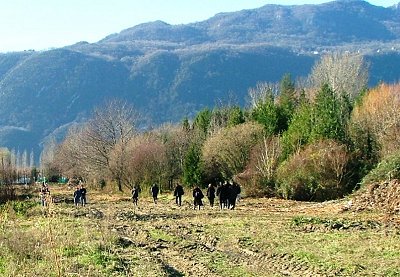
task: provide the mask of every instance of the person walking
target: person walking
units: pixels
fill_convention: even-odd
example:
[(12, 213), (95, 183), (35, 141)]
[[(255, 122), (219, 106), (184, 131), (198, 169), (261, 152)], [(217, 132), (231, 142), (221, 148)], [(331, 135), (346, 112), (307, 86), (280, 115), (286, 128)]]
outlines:
[(79, 186), (77, 186), (75, 190), (73, 195), (74, 199), (74, 203), (77, 208), (81, 202), (81, 191)]
[(212, 207), (214, 206), (215, 194), (216, 191), (214, 186), (211, 184), (209, 184), (207, 190), (206, 194), (208, 199), (209, 199), (210, 206)]
[(159, 191), (159, 188), (155, 182), (151, 188), (151, 192), (153, 199), (154, 203), (157, 204), (158, 195)]
[(239, 184), (234, 181), (233, 182), (233, 186), (235, 191), (237, 195), (236, 200), (236, 202), (239, 202), (241, 198), (241, 188)]
[(227, 188), (227, 193), (228, 205), (228, 209), (234, 210), (233, 209), (235, 208), (236, 204), (236, 198), (237, 196), (235, 187), (234, 187), (232, 182), (229, 182)]
[(85, 206), (87, 201), (86, 199), (86, 195), (87, 191), (83, 184), (81, 184), (80, 187), (80, 194), (81, 192), (80, 201), (82, 206)]
[(175, 200), (177, 205), (180, 206), (181, 206), (182, 202), (182, 197), (184, 194), (184, 190), (182, 186), (178, 183), (177, 182), (174, 192)]
[(219, 202), (220, 208), (221, 210), (228, 207), (228, 185), (226, 181), (225, 182), (224, 184), (220, 184), (217, 189), (217, 195), (219, 198)]
[(199, 211), (203, 205), (202, 199), (204, 198), (204, 195), (200, 188), (197, 186), (196, 185), (193, 191), (194, 204), (194, 208), (195, 210), (198, 206)]
[(134, 205), (137, 206), (138, 204), (138, 199), (140, 190), (138, 186), (135, 185), (132, 190), (132, 200)]
[(48, 202), (48, 199), (50, 195), (50, 191), (47, 184), (44, 181), (40, 190), (40, 194), (41, 204), (43, 207), (47, 206)]

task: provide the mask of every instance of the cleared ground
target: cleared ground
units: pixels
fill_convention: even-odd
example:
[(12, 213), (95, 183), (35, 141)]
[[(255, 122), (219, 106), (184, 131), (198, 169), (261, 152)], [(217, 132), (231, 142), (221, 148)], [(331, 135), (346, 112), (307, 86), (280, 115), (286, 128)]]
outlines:
[(192, 199), (185, 194), (183, 207), (177, 207), (171, 194), (162, 194), (157, 206), (142, 192), (137, 209), (133, 206), (128, 196), (121, 194), (107, 194), (89, 191), (89, 204), (85, 207), (74, 207), (70, 202), (72, 191), (64, 187), (54, 187), (52, 193), (58, 203), (51, 204), (48, 208), (11, 205), (3, 208), (0, 214), (0, 276), (7, 276), (400, 276), (400, 234), (397, 217), (375, 212), (357, 212), (345, 211), (346, 200), (321, 203), (309, 203), (270, 199), (241, 199), (235, 211), (212, 209), (207, 205), (200, 211), (192, 209)]

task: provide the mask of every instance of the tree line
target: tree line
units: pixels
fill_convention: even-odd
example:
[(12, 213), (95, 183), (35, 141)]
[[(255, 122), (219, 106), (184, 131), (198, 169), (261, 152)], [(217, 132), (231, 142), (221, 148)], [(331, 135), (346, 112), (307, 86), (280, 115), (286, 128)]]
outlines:
[(84, 124), (71, 128), (63, 141), (52, 148), (43, 163), (50, 172), (84, 180), (89, 184), (100, 187), (111, 185), (120, 190), (138, 185), (149, 188), (155, 182), (163, 189), (172, 189), (175, 182), (181, 182), (186, 186), (214, 184), (228, 180), (233, 180), (241, 185), (248, 195), (260, 196), (270, 195), (291, 199), (319, 201), (341, 197), (357, 188), (368, 173), (397, 150), (400, 142), (400, 117), (398, 113), (400, 85), (381, 84), (373, 89), (367, 89), (368, 65), (362, 56), (346, 53), (333, 53), (325, 56), (315, 64), (309, 77), (295, 82), (289, 74), (284, 75), (278, 84), (260, 83), (249, 89), (249, 103), (247, 107), (231, 104), (201, 109), (193, 119), (184, 118), (179, 124), (165, 124), (155, 128), (142, 130), (139, 125), (140, 117), (130, 105), (122, 101), (113, 100), (95, 109), (91, 118)]

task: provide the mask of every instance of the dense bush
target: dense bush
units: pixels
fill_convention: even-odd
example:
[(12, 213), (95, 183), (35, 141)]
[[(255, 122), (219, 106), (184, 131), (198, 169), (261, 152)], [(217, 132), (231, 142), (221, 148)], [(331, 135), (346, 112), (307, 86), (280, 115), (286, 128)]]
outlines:
[(363, 184), (369, 184), (375, 182), (379, 182), (388, 180), (393, 179), (400, 179), (400, 151), (398, 151), (393, 154), (389, 156), (384, 159), (372, 170), (363, 178), (362, 183)]
[(349, 161), (349, 155), (345, 146), (332, 140), (326, 140), (317, 142), (308, 146), (303, 150), (295, 154), (282, 164), (278, 170), (277, 177), (277, 192), (283, 197), (287, 199), (320, 201), (337, 198), (343, 195), (347, 190), (347, 185), (345, 175), (346, 171), (346, 167)]
[[(230, 179), (237, 174), (243, 172), (249, 160), (251, 149), (264, 135), (263, 126), (257, 123), (249, 122), (224, 129), (222, 131), (206, 140), (203, 147), (203, 153), (204, 164), (207, 166), (213, 165), (214, 169), (219, 171), (225, 179)], [(206, 168), (205, 170), (209, 172), (210, 170)]]
[(237, 175), (236, 175), (234, 180), (241, 185), (243, 193), (246, 197), (271, 197), (276, 196), (274, 185), (275, 184), (267, 180), (260, 175), (254, 174), (250, 171), (246, 171), (242, 173)]
[(275, 195), (275, 187), (276, 171), (279, 165), (279, 160), (281, 153), (280, 140), (280, 136), (273, 136), (271, 137), (266, 137), (253, 147), (248, 164), (244, 172), (236, 176), (238, 183), (242, 184), (246, 191), (246, 195), (259, 197), (264, 196), (271, 196)]
[(15, 189), (10, 185), (1, 185), (0, 188), (0, 204), (2, 203), (6, 203), (7, 201), (14, 200), (17, 198), (15, 191)]
[(400, 115), (399, 111), (400, 107), (400, 84), (390, 85), (382, 84), (366, 93), (355, 107), (351, 117), (352, 133), (353, 141), (358, 145), (362, 143), (358, 148), (365, 152), (371, 156), (376, 156), (385, 157), (400, 148)]
[(16, 215), (21, 216), (26, 216), (29, 210), (39, 204), (39, 202), (33, 201), (9, 201), (8, 203), (3, 206), (0, 207), (0, 211), (8, 211), (12, 210)]

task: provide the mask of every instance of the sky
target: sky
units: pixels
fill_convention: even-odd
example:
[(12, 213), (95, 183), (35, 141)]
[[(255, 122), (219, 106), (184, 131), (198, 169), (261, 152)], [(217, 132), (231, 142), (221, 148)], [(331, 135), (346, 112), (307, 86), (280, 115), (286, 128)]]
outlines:
[[(172, 24), (183, 24), (205, 20), (220, 12), (229, 12), (260, 7), (267, 4), (293, 5), (308, 4), (318, 4), (330, 1), (328, 0), (318, 1), (294, 0), (168, 0), (0, 0), (0, 52), (7, 52), (29, 50), (43, 50), (70, 45), (80, 41), (95, 42), (111, 34), (116, 33), (141, 23), (159, 20)], [(391, 6), (399, 2), (400, 0), (371, 0), (367, 2), (374, 5), (386, 7)]]

